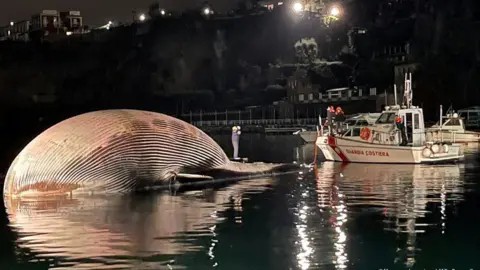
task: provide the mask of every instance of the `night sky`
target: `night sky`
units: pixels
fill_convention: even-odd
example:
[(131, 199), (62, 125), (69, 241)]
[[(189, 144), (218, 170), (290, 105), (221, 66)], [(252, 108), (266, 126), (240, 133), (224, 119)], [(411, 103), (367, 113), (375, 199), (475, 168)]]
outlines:
[[(84, 19), (84, 24), (95, 26), (102, 25), (111, 20), (129, 21), (132, 17), (132, 10), (136, 10), (139, 12), (146, 12), (149, 6), (154, 0), (58, 0), (4, 0), (0, 9), (0, 26), (7, 25), (10, 20), (18, 21), (30, 19), (31, 15), (38, 13), (42, 10), (56, 10), (60, 11), (77, 10), (81, 12)], [(166, 9), (180, 11), (189, 8), (200, 6), (205, 0), (159, 0), (160, 6)], [(236, 6), (236, 0), (210, 0), (209, 3), (217, 10), (224, 11)]]

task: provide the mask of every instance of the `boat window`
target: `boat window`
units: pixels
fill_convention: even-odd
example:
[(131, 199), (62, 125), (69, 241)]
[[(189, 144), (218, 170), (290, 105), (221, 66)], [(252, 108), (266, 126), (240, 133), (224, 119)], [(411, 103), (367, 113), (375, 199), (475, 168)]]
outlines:
[(414, 124), (413, 128), (415, 129), (419, 129), (420, 128), (419, 125), (419, 114), (414, 114), (414, 119), (413, 126)]
[(367, 126), (368, 124), (368, 122), (364, 120), (359, 120), (358, 122), (357, 120), (357, 125), (363, 126)]
[(458, 119), (449, 119), (445, 124), (445, 126), (459, 126), (460, 124), (460, 120)]
[(355, 128), (353, 129), (352, 130), (352, 136), (360, 136), (360, 128)]
[(356, 124), (356, 120), (349, 120), (345, 122), (347, 125), (352, 126), (350, 125), (355, 125)]
[(376, 123), (381, 124), (393, 124), (395, 120), (395, 113), (382, 113), (380, 117), (378, 119)]

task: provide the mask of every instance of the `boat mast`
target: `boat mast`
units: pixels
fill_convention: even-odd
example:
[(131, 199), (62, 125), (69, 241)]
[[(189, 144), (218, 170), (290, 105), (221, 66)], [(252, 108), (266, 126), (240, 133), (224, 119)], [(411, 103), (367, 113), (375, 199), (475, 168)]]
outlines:
[(404, 104), (407, 108), (411, 108), (412, 104), (413, 95), (413, 91), (411, 86), (412, 78), (412, 74), (410, 73), (405, 73), (405, 77), (404, 88), (405, 89), (404, 94)]

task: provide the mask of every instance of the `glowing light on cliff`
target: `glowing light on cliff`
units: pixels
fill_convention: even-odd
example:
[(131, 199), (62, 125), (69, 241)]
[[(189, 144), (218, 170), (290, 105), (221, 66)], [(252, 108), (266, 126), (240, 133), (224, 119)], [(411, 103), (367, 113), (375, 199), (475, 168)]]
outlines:
[(145, 21), (146, 17), (145, 14), (141, 14), (139, 17), (140, 22), (141, 21)]
[(329, 14), (332, 16), (338, 17), (340, 15), (341, 11), (339, 7), (337, 6), (333, 6), (330, 10)]
[(304, 8), (303, 4), (299, 2), (295, 2), (293, 5), (293, 10), (297, 13), (302, 12)]

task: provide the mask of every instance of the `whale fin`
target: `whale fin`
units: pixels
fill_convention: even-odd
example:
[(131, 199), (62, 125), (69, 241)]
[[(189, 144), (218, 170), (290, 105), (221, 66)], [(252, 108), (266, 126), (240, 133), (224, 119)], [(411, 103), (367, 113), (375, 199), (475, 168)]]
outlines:
[(214, 178), (210, 176), (206, 175), (197, 174), (179, 173), (176, 174), (178, 180), (178, 178), (193, 180), (197, 179), (200, 180), (213, 180)]

